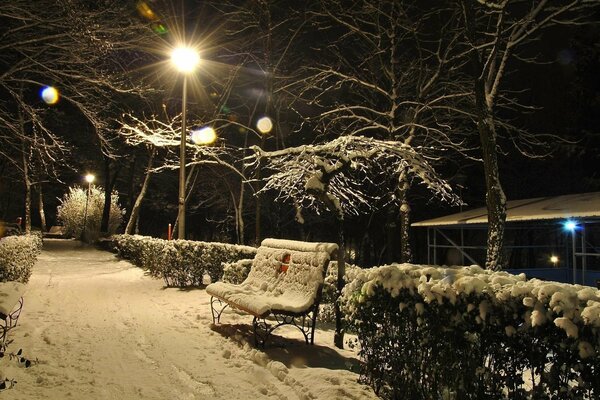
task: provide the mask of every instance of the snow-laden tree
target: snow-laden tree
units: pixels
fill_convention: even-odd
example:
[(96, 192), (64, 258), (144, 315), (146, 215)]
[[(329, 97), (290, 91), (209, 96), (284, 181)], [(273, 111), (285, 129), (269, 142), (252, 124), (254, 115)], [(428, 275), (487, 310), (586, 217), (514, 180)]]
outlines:
[[(316, 129), (329, 138), (342, 135), (361, 135), (413, 145), (436, 166), (459, 153), (467, 152), (463, 119), (454, 117), (455, 113), (469, 113), (461, 104), (470, 96), (462, 75), (455, 72), (461, 61), (457, 41), (459, 35), (454, 29), (460, 16), (459, 11), (444, 7), (430, 7), (429, 3), (388, 0), (374, 2), (365, 0), (350, 2), (335, 0), (315, 2), (310, 14), (312, 59), (304, 68), (305, 78), (297, 81), (291, 89), (310, 106), (300, 111)], [(399, 206), (393, 214), (400, 217), (400, 243), (402, 261), (409, 261), (411, 257), (409, 242), (410, 206), (408, 196), (411, 182), (409, 171), (399, 171), (399, 178), (393, 190)]]
[[(171, 118), (165, 115), (154, 115), (147, 117), (138, 117), (128, 113), (122, 118), (119, 134), (129, 146), (145, 146), (151, 152), (145, 174), (145, 178), (126, 227), (126, 232), (132, 232), (135, 225), (141, 203), (146, 193), (150, 179), (152, 174), (168, 170), (180, 169), (179, 155), (181, 132), (181, 115)], [(197, 186), (200, 191), (204, 186), (197, 182), (199, 171), (198, 167), (213, 167), (223, 169), (239, 176), (245, 181), (243, 174), (238, 169), (234, 162), (241, 157), (242, 152), (239, 148), (226, 144), (224, 140), (217, 138), (215, 143), (207, 144), (195, 144), (193, 132), (186, 141), (186, 168), (190, 171), (186, 177), (186, 189), (185, 204), (187, 205)], [(210, 122), (215, 124), (217, 132), (232, 121), (217, 119)], [(240, 224), (237, 219), (240, 214), (236, 211), (236, 224)], [(192, 125), (207, 125), (194, 121)], [(159, 158), (160, 162), (154, 162), (155, 158)], [(227, 187), (227, 182), (221, 182)]]
[[(98, 186), (94, 186), (89, 188), (71, 187), (63, 197), (57, 211), (58, 219), (63, 223), (65, 234), (75, 237), (88, 242), (94, 242), (100, 235), (100, 229), (103, 210), (104, 198), (104, 189)], [(111, 193), (111, 203), (108, 233), (115, 234), (122, 221), (122, 216), (124, 212), (119, 205), (117, 192)]]
[[(327, 211), (333, 214), (337, 222), (339, 251), (337, 288), (340, 294), (344, 285), (345, 259), (343, 222), (346, 216), (368, 213), (392, 204), (397, 205), (403, 200), (397, 193), (399, 179), (406, 179), (411, 185), (413, 181), (423, 183), (434, 196), (453, 204), (459, 203), (460, 199), (455, 195), (447, 182), (440, 177), (426, 157), (421, 154), (421, 150), (399, 141), (373, 139), (362, 136), (343, 136), (322, 144), (307, 145), (275, 151), (266, 151), (254, 146), (255, 155), (246, 159), (252, 165), (257, 165), (263, 160), (265, 170), (271, 172), (264, 178), (265, 184), (262, 191), (276, 191), (276, 200), (289, 202), (297, 207), (297, 221), (303, 222), (302, 209), (312, 209), (318, 212)], [(336, 331), (334, 340), (337, 347), (343, 348), (342, 316), (336, 301)]]
[[(0, 61), (0, 91), (4, 100), (0, 105), (0, 122), (3, 126), (3, 148), (13, 150), (3, 152), (0, 156), (6, 157), (15, 164), (23, 165), (18, 161), (28, 159), (43, 163), (45, 167), (38, 170), (43, 174), (35, 179), (39, 181), (46, 179), (45, 171), (52, 171), (55, 166), (63, 168), (69, 165), (64, 152), (64, 139), (52, 130), (40, 109), (47, 106), (38, 98), (38, 93), (45, 85), (54, 85), (58, 91), (59, 97), (50, 101), (68, 102), (78, 113), (81, 124), (81, 116), (95, 132), (99, 147), (110, 158), (112, 150), (111, 121), (119, 103), (123, 103), (129, 96), (137, 96), (144, 92), (143, 85), (133, 85), (130, 79), (129, 70), (138, 66), (142, 54), (140, 49), (148, 48), (149, 30), (133, 17), (130, 7), (122, 2), (108, 0), (92, 3), (79, 0), (35, 1), (16, 0), (0, 3), (0, 18), (2, 25), (0, 50), (3, 55)], [(31, 176), (24, 176), (26, 191), (26, 211), (29, 207)], [(33, 169), (31, 165), (20, 167), (29, 175)], [(33, 130), (38, 133), (35, 143), (30, 140)], [(25, 121), (16, 126), (10, 121)], [(27, 211), (26, 220), (30, 219)]]

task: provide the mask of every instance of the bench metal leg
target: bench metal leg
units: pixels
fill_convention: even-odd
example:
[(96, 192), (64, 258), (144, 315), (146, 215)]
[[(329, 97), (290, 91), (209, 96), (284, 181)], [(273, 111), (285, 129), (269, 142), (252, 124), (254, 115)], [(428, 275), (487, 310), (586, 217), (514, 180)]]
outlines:
[(0, 345), (4, 351), (6, 345), (8, 332), (12, 329), (17, 326), (18, 320), (22, 310), (24, 301), (22, 296), (19, 300), (18, 307), (8, 315), (0, 314), (0, 331)]
[(272, 315), (275, 320), (275, 323), (271, 325), (267, 323), (266, 319), (254, 316), (253, 325), (255, 344), (264, 347), (271, 333), (276, 329), (284, 325), (292, 325), (299, 329), (304, 336), (306, 344), (314, 344), (314, 336), (318, 307), (314, 307), (307, 315), (297, 317), (281, 314), (274, 314)]
[[(212, 296), (211, 297), (211, 311), (213, 320), (213, 324), (216, 323), (220, 323), (220, 318), (223, 312), (228, 305), (227, 303), (222, 302), (219, 298)], [(218, 303), (218, 308), (219, 306), (220, 310), (215, 309), (215, 303)]]

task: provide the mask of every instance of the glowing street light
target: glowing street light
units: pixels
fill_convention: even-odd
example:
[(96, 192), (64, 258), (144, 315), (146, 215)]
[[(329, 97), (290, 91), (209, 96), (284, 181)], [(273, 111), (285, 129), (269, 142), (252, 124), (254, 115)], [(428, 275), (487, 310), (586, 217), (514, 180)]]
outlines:
[(554, 267), (556, 267), (559, 261), (559, 259), (556, 255), (552, 255), (550, 258), (550, 262), (552, 263)]
[(571, 233), (572, 245), (572, 264), (573, 284), (577, 283), (577, 277), (576, 254), (576, 231), (578, 228), (577, 221), (569, 219), (563, 223), (563, 228)]
[(171, 60), (176, 67), (180, 72), (188, 73), (193, 72), (199, 63), (200, 59), (199, 55), (194, 49), (187, 47), (178, 47), (172, 51), (171, 56)]
[(171, 52), (171, 60), (174, 65), (183, 75), (182, 102), (182, 126), (180, 146), (180, 162), (179, 185), (178, 212), (178, 239), (185, 239), (185, 180), (186, 176), (185, 165), (186, 127), (186, 114), (187, 92), (187, 74), (193, 72), (200, 61), (200, 57), (194, 49), (187, 47), (178, 47)]
[(85, 180), (88, 184), (88, 188), (86, 196), (86, 201), (84, 214), (83, 229), (82, 227), (81, 239), (83, 242), (86, 229), (89, 200), (91, 192), (91, 186), (95, 179), (95, 176), (92, 174), (88, 174), (85, 176)]
[(564, 229), (569, 231), (572, 232), (577, 228), (577, 224), (575, 221), (571, 220), (568, 220), (563, 223), (563, 225)]

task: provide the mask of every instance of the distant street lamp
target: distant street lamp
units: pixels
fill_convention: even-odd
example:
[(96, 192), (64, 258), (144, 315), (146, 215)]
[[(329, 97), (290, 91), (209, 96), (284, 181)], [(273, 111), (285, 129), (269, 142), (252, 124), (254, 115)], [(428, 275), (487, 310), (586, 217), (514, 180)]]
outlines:
[(84, 214), (83, 229), (82, 227), (81, 240), (83, 241), (86, 230), (87, 218), (88, 209), (90, 194), (91, 196), (91, 185), (94, 181), (96, 177), (92, 174), (86, 174), (85, 179), (88, 184), (88, 188), (86, 196), (86, 201)]
[(186, 47), (177, 47), (171, 54), (171, 60), (175, 66), (183, 75), (182, 100), (182, 126), (180, 146), (180, 162), (179, 185), (178, 212), (178, 239), (185, 239), (185, 183), (186, 173), (185, 169), (186, 133), (186, 114), (187, 92), (187, 74), (193, 72), (200, 60), (198, 53), (193, 49)]

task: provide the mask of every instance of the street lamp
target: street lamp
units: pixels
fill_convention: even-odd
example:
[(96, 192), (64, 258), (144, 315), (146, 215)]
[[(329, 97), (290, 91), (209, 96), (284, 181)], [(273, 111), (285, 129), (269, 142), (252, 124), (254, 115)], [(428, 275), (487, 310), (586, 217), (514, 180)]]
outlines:
[(171, 52), (171, 60), (179, 72), (183, 73), (182, 102), (182, 126), (180, 146), (180, 162), (179, 185), (178, 212), (178, 239), (185, 239), (185, 180), (186, 176), (185, 165), (186, 127), (186, 114), (187, 92), (187, 74), (193, 72), (200, 60), (198, 53), (194, 49), (187, 47), (178, 47)]
[(83, 229), (82, 227), (81, 239), (83, 242), (86, 229), (87, 219), (88, 207), (89, 203), (89, 199), (91, 192), (91, 185), (94, 181), (96, 177), (92, 174), (86, 174), (85, 179), (88, 184), (88, 188), (86, 197), (86, 201), (84, 214)]

